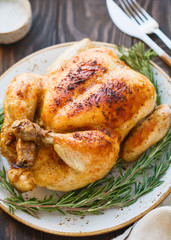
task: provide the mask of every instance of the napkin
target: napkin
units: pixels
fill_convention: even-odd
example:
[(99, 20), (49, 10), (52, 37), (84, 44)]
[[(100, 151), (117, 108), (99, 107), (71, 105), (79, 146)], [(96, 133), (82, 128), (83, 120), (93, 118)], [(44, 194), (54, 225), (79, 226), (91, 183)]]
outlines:
[(147, 214), (141, 219), (128, 229), (120, 236), (116, 238), (113, 239), (118, 240), (171, 240), (171, 193), (160, 205), (159, 207), (151, 211)]

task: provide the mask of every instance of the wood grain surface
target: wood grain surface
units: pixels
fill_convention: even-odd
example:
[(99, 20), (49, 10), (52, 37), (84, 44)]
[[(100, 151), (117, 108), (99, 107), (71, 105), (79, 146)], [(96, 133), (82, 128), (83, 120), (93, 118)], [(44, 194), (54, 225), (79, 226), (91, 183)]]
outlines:
[[(10, 45), (0, 45), (0, 75), (11, 66), (18, 61), (29, 54), (41, 49), (55, 44), (72, 41), (79, 40), (83, 38), (88, 37), (92, 40), (113, 43), (119, 45), (123, 45), (126, 47), (130, 47), (138, 40), (130, 37), (121, 32), (112, 22), (109, 17), (106, 6), (105, 0), (30, 0), (33, 13), (33, 22), (31, 30), (25, 38), (18, 42)], [(49, 239), (53, 240), (57, 239), (61, 240), (82, 239), (93, 239), (108, 240), (115, 237), (123, 232), (126, 228), (121, 230), (102, 235), (89, 237), (67, 237), (57, 236), (41, 232), (30, 228), (18, 222), (1, 210), (0, 211), (0, 240), (42, 240)], [(152, 16), (157, 20), (163, 32), (167, 34), (168, 37), (171, 37), (171, 13), (171, 5), (170, 0), (138, 0), (141, 6), (145, 8), (151, 16)], [(170, 68), (160, 59), (156, 57), (155, 62), (160, 66), (168, 73), (170, 73)], [(151, 38), (166, 51), (171, 54), (166, 47), (155, 35), (151, 35)]]

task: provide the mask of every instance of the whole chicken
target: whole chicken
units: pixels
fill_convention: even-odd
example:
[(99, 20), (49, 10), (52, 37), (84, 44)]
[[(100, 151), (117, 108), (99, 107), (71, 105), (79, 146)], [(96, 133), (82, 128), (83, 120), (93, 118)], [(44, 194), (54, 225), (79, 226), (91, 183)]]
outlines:
[[(154, 86), (146, 77), (130, 68), (123, 62), (119, 60), (112, 50), (104, 47), (89, 47), (90, 49), (79, 52), (76, 56), (72, 56), (54, 71), (44, 75), (39, 75), (28, 73), (21, 74), (14, 78), (7, 89), (4, 101), (4, 110), (5, 114), (4, 125), (1, 132), (1, 152), (8, 160), (11, 167), (8, 171), (8, 176), (9, 180), (13, 186), (22, 192), (32, 190), (36, 185), (43, 186), (50, 189), (61, 191), (67, 191), (80, 188), (101, 178), (109, 172), (117, 161), (120, 150), (120, 144), (128, 134), (132, 128), (136, 126), (139, 121), (151, 114), (155, 107), (156, 101), (156, 94)], [(140, 138), (140, 134), (137, 129), (135, 134), (128, 139), (125, 144), (127, 148), (123, 148), (123, 158), (128, 161), (134, 160), (144, 151), (154, 142), (153, 140), (148, 144), (139, 142), (136, 154), (130, 156), (131, 147), (134, 141), (132, 139)], [(158, 140), (166, 133), (170, 125), (170, 115), (171, 113), (169, 105), (162, 105), (160, 111), (158, 111), (163, 123)], [(156, 137), (153, 130), (149, 131), (148, 130), (154, 124), (150, 123), (145, 125), (148, 140), (153, 132), (152, 138), (156, 141)]]

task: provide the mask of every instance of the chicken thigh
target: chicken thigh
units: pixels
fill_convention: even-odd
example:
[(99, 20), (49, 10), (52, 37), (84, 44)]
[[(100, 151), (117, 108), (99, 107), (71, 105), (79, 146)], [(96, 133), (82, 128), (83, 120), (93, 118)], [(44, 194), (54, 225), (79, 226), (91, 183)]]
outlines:
[(5, 95), (4, 106), (5, 116), (4, 125), (1, 132), (1, 152), (9, 161), (11, 168), (8, 172), (9, 181), (18, 189), (23, 192), (33, 189), (35, 185), (43, 186), (50, 189), (64, 191), (80, 188), (101, 178), (109, 172), (117, 161), (120, 148), (120, 144), (130, 131), (139, 121), (147, 116), (154, 110), (156, 102), (156, 93), (153, 84), (143, 75), (131, 69), (123, 62), (119, 60), (112, 50), (102, 47), (96, 47), (82, 52), (68, 60), (57, 70), (45, 75), (38, 75), (27, 73), (22, 74), (14, 78), (10, 84)]

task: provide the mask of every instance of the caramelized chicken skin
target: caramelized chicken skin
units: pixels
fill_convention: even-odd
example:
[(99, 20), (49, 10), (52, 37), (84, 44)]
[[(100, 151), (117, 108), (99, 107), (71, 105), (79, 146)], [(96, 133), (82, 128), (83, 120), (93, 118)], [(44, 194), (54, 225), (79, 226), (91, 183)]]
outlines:
[[(8, 159), (9, 163), (17, 163), (20, 168), (13, 169), (9, 170), (8, 175), (10, 182), (21, 191), (27, 191), (33, 189), (35, 185), (43, 186), (55, 190), (66, 191), (82, 187), (101, 178), (108, 173), (115, 163), (118, 157), (121, 142), (133, 127), (142, 119), (151, 113), (155, 107), (156, 99), (156, 94), (155, 89), (151, 82), (143, 75), (134, 71), (116, 57), (112, 50), (102, 47), (87, 50), (66, 61), (59, 69), (48, 75), (38, 75), (27, 73), (17, 76), (10, 84), (7, 90), (4, 102), (5, 120), (1, 135), (1, 150), (3, 155)], [(19, 176), (30, 174), (30, 178), (24, 180), (26, 187), (22, 186), (19, 181), (14, 183), (14, 173)], [(29, 143), (32, 150), (28, 158), (23, 161), (23, 166), (20, 156), (27, 156), (24, 151), (27, 150)], [(14, 139), (6, 145), (8, 138)], [(20, 148), (17, 146), (25, 146)]]
[(169, 105), (167, 104), (162, 104), (147, 118), (142, 121), (129, 135), (124, 145), (122, 152), (122, 156), (123, 160), (128, 161), (133, 161), (140, 157), (142, 153), (152, 145), (156, 143), (163, 138), (169, 129), (171, 124), (171, 109)]

